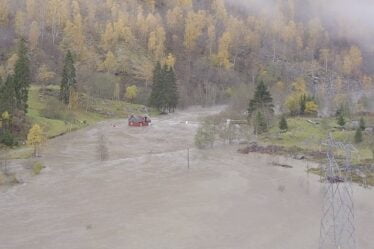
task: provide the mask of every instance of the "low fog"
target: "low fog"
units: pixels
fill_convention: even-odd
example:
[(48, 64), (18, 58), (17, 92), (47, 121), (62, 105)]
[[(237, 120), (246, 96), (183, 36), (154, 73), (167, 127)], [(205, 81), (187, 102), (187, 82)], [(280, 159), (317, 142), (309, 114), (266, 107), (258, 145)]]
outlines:
[[(296, 18), (307, 20), (311, 17), (319, 16), (323, 22), (325, 27), (328, 28), (334, 35), (334, 30), (338, 24), (340, 26), (338, 30), (344, 30), (339, 33), (335, 33), (336, 37), (331, 38), (347, 39), (352, 40), (360, 44), (368, 52), (374, 52), (374, 1), (370, 0), (331, 0), (327, 1), (315, 0), (292, 0), (288, 2), (295, 2), (295, 14)], [(274, 14), (276, 0), (226, 0), (229, 4), (246, 6), (249, 11), (260, 11), (263, 13)]]

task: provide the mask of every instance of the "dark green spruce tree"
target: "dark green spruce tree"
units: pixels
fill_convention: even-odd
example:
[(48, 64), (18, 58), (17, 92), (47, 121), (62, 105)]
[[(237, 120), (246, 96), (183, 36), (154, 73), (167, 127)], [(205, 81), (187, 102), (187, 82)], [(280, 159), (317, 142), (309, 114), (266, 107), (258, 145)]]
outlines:
[(259, 110), (265, 110), (270, 113), (273, 113), (274, 111), (273, 99), (270, 93), (265, 85), (263, 81), (261, 81), (258, 85), (255, 92), (254, 97), (250, 102), (249, 105), (248, 112), (250, 116), (255, 112)]
[(9, 74), (7, 78), (5, 81), (0, 87), (0, 115), (5, 112), (9, 112), (7, 113), (12, 114), (15, 112), (17, 103), (16, 100), (16, 94), (14, 84), (14, 76), (10, 75)]
[(337, 118), (337, 124), (342, 127), (344, 127), (346, 123), (343, 113), (339, 113), (338, 117)]
[(17, 56), (18, 54), (18, 59), (15, 65), (13, 81), (15, 92), (16, 105), (17, 109), (26, 113), (28, 107), (27, 103), (28, 99), (28, 93), (31, 81), (30, 67), (30, 63), (28, 55), (28, 51), (25, 40), (21, 39), (19, 44), (18, 51)]
[(174, 71), (172, 67), (167, 67), (169, 66), (165, 65), (163, 70), (164, 80), (164, 85), (165, 89), (164, 90), (165, 92), (166, 106), (169, 112), (174, 112), (177, 106), (179, 97), (178, 95), (178, 91), (176, 81), (176, 76)]
[(263, 115), (260, 111), (257, 111), (255, 119), (254, 128), (255, 134), (261, 134), (267, 131), (268, 127), (267, 123)]
[(156, 108), (160, 110), (162, 106), (162, 85), (163, 79), (162, 68), (160, 62), (157, 62), (153, 72), (153, 79), (152, 90), (151, 95), (149, 101), (149, 105)]
[[(248, 109), (248, 119), (253, 119), (254, 121), (253, 125), (254, 125), (256, 134), (260, 134), (267, 131), (270, 121), (272, 114), (273, 116), (274, 110), (273, 99), (270, 93), (262, 80), (258, 85), (255, 92), (253, 99), (250, 101)], [(252, 114), (257, 114), (254, 118)]]
[(155, 67), (153, 74), (153, 82), (151, 95), (149, 101), (149, 105), (156, 108), (162, 112), (169, 112), (174, 111), (177, 106), (179, 97), (178, 92), (176, 81), (176, 76), (173, 68), (167, 66), (161, 67), (161, 64), (158, 62)]
[(62, 76), (62, 79), (60, 89), (60, 96), (61, 102), (62, 100), (64, 104), (69, 104), (70, 102), (70, 95), (72, 90), (77, 90), (76, 71), (74, 64), (74, 59), (72, 54), (70, 50), (69, 49), (66, 55)]

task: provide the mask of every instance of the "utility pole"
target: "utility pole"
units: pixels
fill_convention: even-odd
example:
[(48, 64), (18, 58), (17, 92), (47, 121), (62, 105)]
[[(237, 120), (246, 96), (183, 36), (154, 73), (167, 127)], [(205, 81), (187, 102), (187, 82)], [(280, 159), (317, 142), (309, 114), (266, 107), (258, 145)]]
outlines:
[(190, 149), (188, 146), (187, 151), (187, 164), (189, 170), (190, 168)]

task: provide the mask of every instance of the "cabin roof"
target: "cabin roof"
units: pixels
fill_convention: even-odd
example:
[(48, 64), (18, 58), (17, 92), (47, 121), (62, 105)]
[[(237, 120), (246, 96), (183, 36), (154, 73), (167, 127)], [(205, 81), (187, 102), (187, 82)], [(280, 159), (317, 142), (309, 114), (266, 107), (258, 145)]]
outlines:
[(136, 123), (143, 122), (144, 121), (144, 117), (138, 116), (136, 116), (132, 115), (129, 119), (130, 122), (135, 122)]

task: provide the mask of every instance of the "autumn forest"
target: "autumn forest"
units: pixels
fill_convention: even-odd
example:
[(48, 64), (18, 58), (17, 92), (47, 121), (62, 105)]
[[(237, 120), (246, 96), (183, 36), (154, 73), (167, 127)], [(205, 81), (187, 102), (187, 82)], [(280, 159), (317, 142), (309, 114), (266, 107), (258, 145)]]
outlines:
[(30, 62), (30, 83), (42, 87), (61, 84), (66, 56), (70, 52), (74, 73), (74, 89), (80, 94), (72, 96), (79, 106), (79, 95), (110, 99), (126, 100), (134, 103), (147, 105), (151, 94), (155, 67), (159, 63), (173, 71), (178, 97), (178, 107), (185, 107), (193, 104), (210, 105), (229, 103), (238, 111), (245, 111), (257, 84), (262, 81), (270, 91), (274, 100), (275, 113), (298, 113), (300, 97), (308, 98), (309, 112), (324, 116), (335, 114), (339, 108), (351, 109), (356, 112), (370, 112), (373, 108), (370, 92), (373, 87), (374, 72), (371, 66), (373, 62), (373, 46), (360, 41), (366, 39), (366, 31), (355, 26), (351, 30), (346, 24), (346, 20), (339, 15), (326, 17), (324, 1), (297, 0), (241, 1), (207, 0), (125, 0), (0, 0), (0, 77), (4, 80), (14, 73), (19, 56), (19, 41), (23, 38), (28, 49), (27, 57)]

